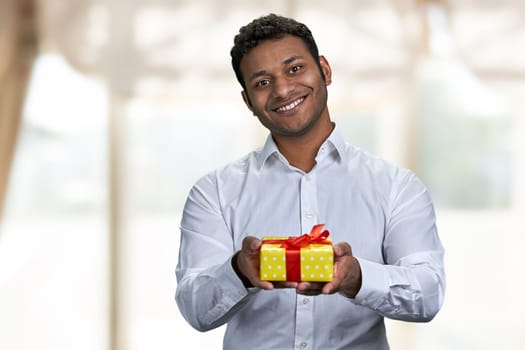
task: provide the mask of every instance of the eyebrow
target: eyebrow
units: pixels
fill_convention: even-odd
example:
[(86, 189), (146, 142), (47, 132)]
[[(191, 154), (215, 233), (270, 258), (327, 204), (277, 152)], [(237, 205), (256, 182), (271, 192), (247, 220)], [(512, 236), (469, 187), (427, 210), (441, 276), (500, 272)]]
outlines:
[[(283, 66), (287, 65), (295, 61), (296, 60), (303, 58), (303, 56), (297, 55), (293, 56), (292, 56), (284, 60), (282, 63)], [(261, 76), (263, 76), (267, 74), (267, 71), (265, 70), (261, 70), (256, 72), (250, 76), (249, 81), (252, 81), (257, 78)]]

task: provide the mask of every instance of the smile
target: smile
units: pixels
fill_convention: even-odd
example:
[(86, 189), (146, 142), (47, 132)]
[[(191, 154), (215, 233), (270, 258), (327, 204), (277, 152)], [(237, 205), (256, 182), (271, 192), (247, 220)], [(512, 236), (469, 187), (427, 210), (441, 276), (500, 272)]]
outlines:
[(305, 97), (302, 97), (298, 99), (293, 101), (290, 103), (280, 107), (279, 107), (273, 110), (276, 112), (282, 112), (289, 111), (293, 109), (304, 101)]

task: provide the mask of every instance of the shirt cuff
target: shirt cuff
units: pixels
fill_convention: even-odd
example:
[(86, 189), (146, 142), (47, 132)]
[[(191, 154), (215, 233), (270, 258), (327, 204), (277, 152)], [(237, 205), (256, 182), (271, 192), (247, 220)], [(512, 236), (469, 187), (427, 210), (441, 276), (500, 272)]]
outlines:
[(390, 287), (388, 271), (384, 265), (375, 262), (355, 257), (359, 262), (361, 269), (362, 281), (361, 288), (353, 300), (355, 304), (372, 307), (373, 308), (382, 304), (389, 291)]
[(232, 264), (230, 257), (224, 264), (217, 266), (216, 270), (212, 273), (216, 278), (221, 280), (221, 286), (230, 303), (235, 304), (249, 294), (248, 290), (243, 284), (243, 283), (234, 270)]

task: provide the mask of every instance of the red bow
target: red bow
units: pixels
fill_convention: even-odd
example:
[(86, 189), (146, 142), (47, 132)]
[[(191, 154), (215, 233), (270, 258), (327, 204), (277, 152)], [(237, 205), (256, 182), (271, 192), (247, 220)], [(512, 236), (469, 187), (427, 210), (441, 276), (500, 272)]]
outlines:
[[(300, 236), (296, 237), (291, 237), (286, 240), (282, 240), (274, 243), (281, 243), (281, 246), (285, 248), (300, 248), (305, 247), (311, 244), (332, 244), (325, 239), (329, 236), (329, 231), (325, 230), (323, 232), (324, 224), (319, 224), (312, 227), (310, 234), (304, 234)], [(266, 241), (265, 241), (265, 243), (271, 243)]]

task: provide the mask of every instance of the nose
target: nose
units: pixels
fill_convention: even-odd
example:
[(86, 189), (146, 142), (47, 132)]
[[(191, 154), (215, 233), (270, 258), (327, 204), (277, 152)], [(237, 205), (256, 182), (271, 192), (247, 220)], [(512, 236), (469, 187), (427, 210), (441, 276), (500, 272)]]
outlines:
[(290, 93), (294, 90), (294, 86), (293, 82), (285, 77), (276, 77), (275, 79), (274, 77), (273, 88), (272, 93), (274, 97), (279, 98), (285, 98), (290, 95)]

